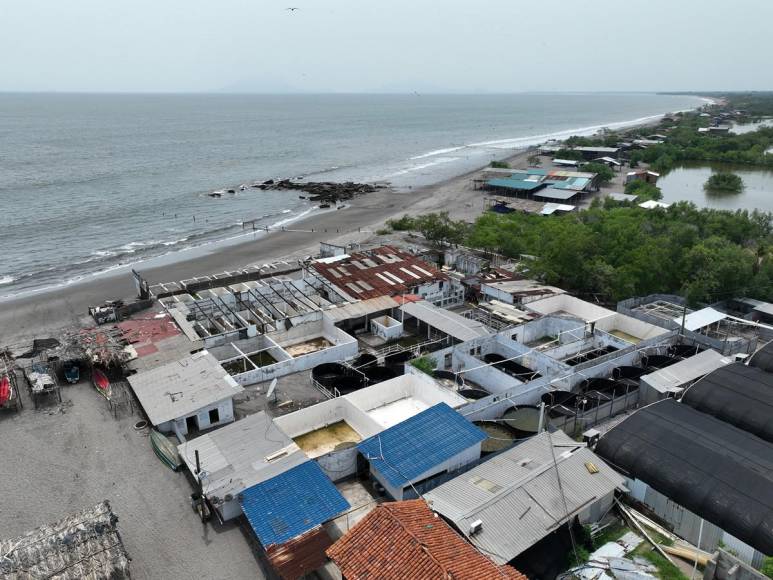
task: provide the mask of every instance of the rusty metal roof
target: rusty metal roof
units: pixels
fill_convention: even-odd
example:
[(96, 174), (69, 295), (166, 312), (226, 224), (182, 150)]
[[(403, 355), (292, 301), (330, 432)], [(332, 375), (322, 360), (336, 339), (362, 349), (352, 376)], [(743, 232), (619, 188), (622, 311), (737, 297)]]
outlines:
[(430, 264), (413, 255), (390, 246), (383, 246), (372, 250), (356, 253), (333, 263), (315, 262), (312, 266), (317, 273), (352, 297), (364, 300), (381, 296), (392, 296), (409, 292), (417, 286), (441, 280), (448, 280), (447, 276)]

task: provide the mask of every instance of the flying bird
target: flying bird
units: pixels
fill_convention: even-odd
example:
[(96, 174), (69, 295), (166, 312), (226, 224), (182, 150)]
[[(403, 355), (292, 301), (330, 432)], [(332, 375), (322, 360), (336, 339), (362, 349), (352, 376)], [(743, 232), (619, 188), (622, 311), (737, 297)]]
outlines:
[(295, 11), (299, 9), (298, 7), (289, 7), (285, 9), (288, 11)]

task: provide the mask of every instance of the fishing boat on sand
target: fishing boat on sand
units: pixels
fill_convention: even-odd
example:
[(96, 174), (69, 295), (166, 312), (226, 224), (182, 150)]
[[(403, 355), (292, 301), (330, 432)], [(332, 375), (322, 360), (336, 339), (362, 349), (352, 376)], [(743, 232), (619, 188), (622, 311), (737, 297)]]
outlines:
[(92, 374), (92, 380), (95, 387), (99, 393), (107, 399), (110, 400), (112, 392), (111, 385), (109, 380), (105, 374), (101, 370), (94, 368)]
[(173, 471), (177, 471), (181, 466), (182, 462), (176, 445), (167, 437), (154, 429), (150, 431), (150, 441), (154, 451), (158, 458)]
[(0, 407), (2, 407), (9, 403), (14, 393), (11, 384), (10, 379), (7, 375), (3, 375), (0, 379)]

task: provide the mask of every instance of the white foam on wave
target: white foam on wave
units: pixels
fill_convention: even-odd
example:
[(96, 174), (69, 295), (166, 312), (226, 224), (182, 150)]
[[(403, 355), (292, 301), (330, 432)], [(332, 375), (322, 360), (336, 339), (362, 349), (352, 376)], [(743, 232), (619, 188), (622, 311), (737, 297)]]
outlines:
[(410, 160), (418, 160), (439, 155), (450, 153), (464, 149), (467, 146), (463, 145), (461, 146), (457, 146), (435, 150), (419, 155), (411, 157)]
[(442, 164), (450, 163), (460, 160), (456, 157), (442, 157), (444, 158), (439, 158), (431, 162), (415, 165), (396, 171), (386, 176), (386, 178), (401, 176)]
[(11, 276), (1, 276), (0, 279), (0, 285), (5, 285), (13, 283), (13, 282), (17, 279)]

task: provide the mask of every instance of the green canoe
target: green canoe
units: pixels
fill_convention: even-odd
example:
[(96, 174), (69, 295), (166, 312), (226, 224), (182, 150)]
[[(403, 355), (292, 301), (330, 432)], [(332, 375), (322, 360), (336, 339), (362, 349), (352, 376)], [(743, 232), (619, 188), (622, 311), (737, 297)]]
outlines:
[(170, 439), (154, 429), (150, 433), (150, 440), (154, 451), (158, 458), (166, 465), (174, 471), (176, 471), (181, 467), (182, 462), (178, 452), (177, 447)]

